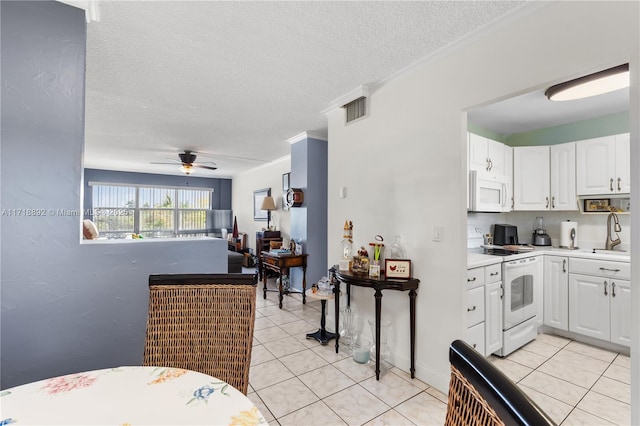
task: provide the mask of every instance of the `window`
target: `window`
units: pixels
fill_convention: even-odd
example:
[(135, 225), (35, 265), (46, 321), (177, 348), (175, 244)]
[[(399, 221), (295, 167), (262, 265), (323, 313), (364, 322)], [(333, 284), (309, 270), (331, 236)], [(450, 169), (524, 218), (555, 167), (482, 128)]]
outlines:
[(91, 183), (93, 195), (93, 219), (101, 235), (110, 238), (125, 238), (127, 234), (135, 233), (147, 238), (160, 238), (184, 236), (198, 236), (207, 235), (208, 229), (208, 217), (211, 210), (211, 201), (212, 189), (202, 188), (174, 188), (168, 187), (126, 186), (110, 184), (95, 184)]

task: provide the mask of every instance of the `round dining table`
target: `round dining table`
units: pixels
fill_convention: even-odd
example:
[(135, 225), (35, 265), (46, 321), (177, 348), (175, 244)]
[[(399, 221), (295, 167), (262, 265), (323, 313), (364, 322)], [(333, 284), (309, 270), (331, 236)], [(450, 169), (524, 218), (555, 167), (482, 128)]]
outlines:
[(267, 425), (265, 419), (253, 402), (237, 389), (220, 379), (198, 372), (175, 368), (144, 366), (126, 366), (71, 374), (38, 381), (0, 391), (0, 425), (117, 425), (122, 426), (127, 425)]

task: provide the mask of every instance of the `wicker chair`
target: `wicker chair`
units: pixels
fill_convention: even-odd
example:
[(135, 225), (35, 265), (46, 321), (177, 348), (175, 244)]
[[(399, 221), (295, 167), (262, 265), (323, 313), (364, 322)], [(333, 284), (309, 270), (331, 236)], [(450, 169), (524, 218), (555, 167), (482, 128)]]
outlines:
[(223, 380), (246, 394), (248, 386), (256, 307), (256, 276), (247, 274), (161, 274), (149, 276), (150, 298), (143, 364), (188, 369), (204, 373)]
[(445, 426), (504, 425), (528, 425), (535, 426), (556, 425), (553, 421), (508, 378), (491, 363), (463, 341), (457, 340), (451, 344), (449, 355), (451, 366), (451, 373)]

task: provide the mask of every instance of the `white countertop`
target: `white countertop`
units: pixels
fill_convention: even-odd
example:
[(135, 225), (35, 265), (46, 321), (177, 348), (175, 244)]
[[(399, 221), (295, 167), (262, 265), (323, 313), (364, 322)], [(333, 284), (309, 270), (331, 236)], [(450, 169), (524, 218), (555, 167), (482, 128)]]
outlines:
[(597, 251), (593, 254), (593, 249), (580, 249), (574, 250), (552, 247), (537, 247), (533, 250), (506, 256), (489, 255), (483, 254), (483, 248), (476, 248), (468, 249), (467, 256), (467, 269), (486, 266), (506, 261), (510, 261), (543, 254), (600, 260), (605, 260), (623, 262), (630, 262), (630, 253), (616, 250), (610, 251)]

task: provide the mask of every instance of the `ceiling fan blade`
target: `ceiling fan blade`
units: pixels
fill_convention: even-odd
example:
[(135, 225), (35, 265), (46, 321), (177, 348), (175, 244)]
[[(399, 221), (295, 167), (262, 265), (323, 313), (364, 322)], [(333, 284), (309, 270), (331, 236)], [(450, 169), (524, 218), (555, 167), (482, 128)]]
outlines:
[(173, 161), (172, 159), (172, 162), (150, 162), (150, 164), (154, 164), (169, 165), (177, 165), (182, 164), (182, 163), (178, 161)]
[(192, 166), (194, 167), (206, 169), (211, 170), (217, 170), (217, 167), (211, 166), (207, 166), (200, 164), (193, 164)]

